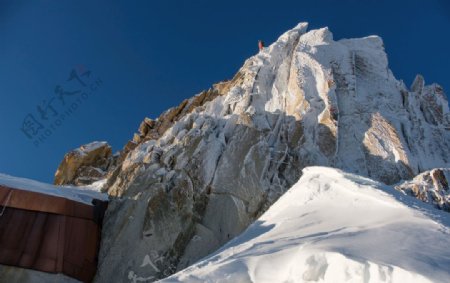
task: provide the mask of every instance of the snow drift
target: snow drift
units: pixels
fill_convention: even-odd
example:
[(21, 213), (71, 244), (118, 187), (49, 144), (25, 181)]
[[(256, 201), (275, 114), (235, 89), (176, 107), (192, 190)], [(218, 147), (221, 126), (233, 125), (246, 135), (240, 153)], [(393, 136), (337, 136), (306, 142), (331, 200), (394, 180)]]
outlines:
[(213, 255), (209, 256), (190, 267), (160, 282), (304, 282), (450, 282), (450, 242), (449, 215), (398, 192), (392, 188), (359, 176), (345, 173), (336, 169), (321, 167), (307, 167), (299, 182), (286, 193), (263, 215), (242, 234), (227, 244)]

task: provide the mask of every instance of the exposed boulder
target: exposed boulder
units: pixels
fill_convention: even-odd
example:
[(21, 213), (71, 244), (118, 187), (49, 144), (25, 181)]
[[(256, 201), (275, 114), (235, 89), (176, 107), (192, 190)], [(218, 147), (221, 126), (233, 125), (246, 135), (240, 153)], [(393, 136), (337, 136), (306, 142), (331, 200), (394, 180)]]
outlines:
[(415, 197), (425, 202), (430, 203), (439, 208), (450, 212), (450, 189), (449, 185), (450, 179), (450, 168), (439, 168), (427, 171), (420, 174), (410, 181), (406, 181), (396, 186), (395, 188), (407, 194)]
[(64, 157), (55, 174), (54, 185), (66, 185), (70, 184), (77, 185), (87, 185), (104, 178), (109, 170), (114, 166), (114, 158), (111, 147), (105, 142), (92, 142), (69, 152)]

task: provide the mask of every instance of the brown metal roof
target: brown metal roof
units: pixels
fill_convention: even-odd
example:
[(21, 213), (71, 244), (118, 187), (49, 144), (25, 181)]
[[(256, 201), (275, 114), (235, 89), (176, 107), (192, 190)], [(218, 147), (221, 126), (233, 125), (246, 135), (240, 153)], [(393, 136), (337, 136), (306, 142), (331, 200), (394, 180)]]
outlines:
[(71, 200), (39, 193), (26, 191), (0, 186), (0, 264), (16, 266), (54, 273), (63, 273), (84, 282), (91, 282), (96, 272), (101, 227), (98, 223), (103, 216), (106, 208), (105, 202), (96, 201), (97, 206), (91, 206)]
[(92, 219), (94, 206), (88, 205), (64, 198), (35, 192), (11, 188), (0, 185), (0, 203), (2, 206), (6, 204), (7, 207), (52, 213), (80, 218)]

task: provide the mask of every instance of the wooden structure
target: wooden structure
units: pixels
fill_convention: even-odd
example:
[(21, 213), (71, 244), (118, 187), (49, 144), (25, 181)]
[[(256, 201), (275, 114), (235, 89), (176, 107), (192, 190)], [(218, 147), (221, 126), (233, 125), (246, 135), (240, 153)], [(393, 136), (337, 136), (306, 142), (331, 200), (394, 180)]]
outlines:
[(84, 282), (91, 282), (97, 269), (97, 259), (100, 241), (102, 219), (107, 206), (106, 202), (95, 200), (93, 205), (89, 205), (61, 197), (23, 190), (0, 185), (0, 264), (7, 265), (53, 273), (61, 273)]

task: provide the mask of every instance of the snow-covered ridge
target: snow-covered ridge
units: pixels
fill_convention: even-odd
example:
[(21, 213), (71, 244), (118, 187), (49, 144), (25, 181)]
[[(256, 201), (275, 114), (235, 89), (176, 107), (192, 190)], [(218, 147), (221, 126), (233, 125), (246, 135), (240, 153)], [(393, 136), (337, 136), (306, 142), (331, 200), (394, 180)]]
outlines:
[(301, 180), (287, 192), (262, 216), (243, 233), (231, 241), (217, 252), (171, 277), (158, 282), (259, 282), (401, 282), (450, 282), (450, 252), (448, 248), (450, 244), (450, 216), (416, 200), (403, 196), (392, 188), (359, 176), (345, 173), (336, 169), (321, 167), (309, 167), (303, 170)]
[(15, 177), (8, 175), (0, 173), (0, 184), (11, 188), (41, 193), (54, 196), (61, 197), (80, 202), (91, 205), (93, 199), (108, 200), (108, 195), (105, 193), (101, 193), (100, 191), (106, 180), (100, 181), (87, 186), (55, 186), (50, 184), (44, 183), (29, 179)]

